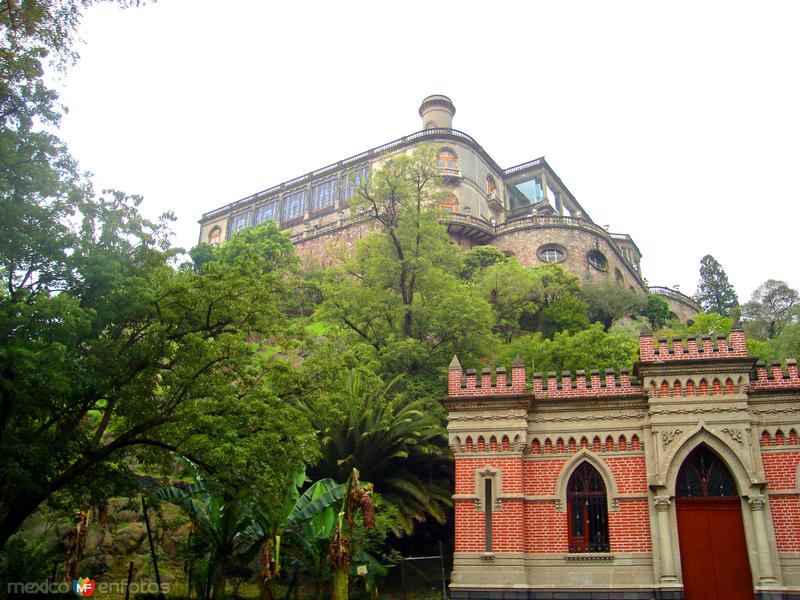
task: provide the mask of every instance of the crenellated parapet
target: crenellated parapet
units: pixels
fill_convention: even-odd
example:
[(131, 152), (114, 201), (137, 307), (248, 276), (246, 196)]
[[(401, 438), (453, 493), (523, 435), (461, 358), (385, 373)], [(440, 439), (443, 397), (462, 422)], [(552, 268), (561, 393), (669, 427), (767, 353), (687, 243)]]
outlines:
[(468, 369), (464, 372), (457, 357), (454, 357), (449, 366), (448, 393), (450, 397), (500, 396), (521, 395), (526, 394), (526, 372), (521, 359), (517, 357), (512, 367), (510, 379), (505, 368), (500, 367), (492, 371), (484, 368), (479, 379), (475, 369)]
[[(540, 399), (616, 398), (634, 397), (647, 395), (644, 384), (626, 370), (616, 371), (612, 369), (569, 372), (534, 373), (529, 381), (522, 361), (518, 356), (512, 366), (510, 375), (503, 366), (492, 370), (485, 368), (479, 373), (474, 369), (463, 371), (460, 363), (455, 356), (449, 366), (448, 397), (455, 398), (505, 397), (531, 395)], [(743, 331), (736, 329), (728, 335), (673, 338), (672, 343), (661, 337), (656, 344), (651, 334), (644, 332), (640, 338), (640, 358), (637, 369), (650, 365), (657, 368), (666, 361), (722, 361), (726, 364), (735, 363), (735, 371), (707, 379), (702, 374), (697, 376), (697, 381), (689, 374), (682, 378), (675, 373), (670, 374), (670, 379), (654, 378), (652, 372), (647, 378), (652, 397), (712, 395), (730, 395), (742, 393), (747, 385), (747, 372), (753, 364), (749, 360)], [(750, 377), (749, 387), (752, 392), (800, 389), (800, 378), (797, 362), (791, 359), (784, 365), (774, 363), (768, 367), (763, 363), (758, 363)], [(679, 365), (663, 365), (673, 370)], [(706, 367), (712, 366), (702, 362)]]
[(510, 379), (505, 368), (501, 367), (494, 370), (483, 369), (479, 378), (476, 369), (463, 370), (456, 356), (449, 366), (448, 394), (451, 398), (466, 397), (516, 396), (533, 393), (536, 398), (627, 397), (643, 396), (645, 392), (640, 382), (630, 376), (629, 371), (623, 370), (618, 373), (612, 369), (606, 369), (602, 375), (600, 370), (593, 370), (588, 374), (582, 370), (577, 371), (574, 376), (570, 371), (563, 371), (559, 378), (555, 372), (533, 374), (530, 389), (527, 384), (526, 371), (521, 359), (517, 358), (512, 366)]
[(674, 337), (670, 340), (662, 337), (655, 341), (651, 333), (643, 333), (640, 338), (640, 345), (639, 354), (641, 362), (652, 362), (686, 360), (717, 360), (721, 358), (747, 358), (747, 350), (744, 332), (740, 329), (733, 329), (729, 336), (719, 335), (715, 337), (710, 335), (679, 337)]
[(623, 369), (618, 373), (613, 369), (606, 369), (602, 376), (600, 370), (591, 370), (587, 378), (586, 371), (578, 370), (573, 378), (571, 371), (563, 371), (560, 380), (555, 372), (548, 372), (546, 376), (541, 373), (534, 373), (532, 387), (534, 395), (538, 398), (551, 398), (616, 397), (644, 396), (644, 390), (639, 381), (630, 377), (629, 371)]
[(800, 389), (800, 376), (797, 363), (793, 358), (786, 361), (785, 369), (779, 362), (772, 363), (769, 369), (765, 363), (761, 362), (757, 363), (755, 369), (755, 376), (751, 376), (750, 385), (750, 390), (754, 392), (761, 391), (779, 391)]

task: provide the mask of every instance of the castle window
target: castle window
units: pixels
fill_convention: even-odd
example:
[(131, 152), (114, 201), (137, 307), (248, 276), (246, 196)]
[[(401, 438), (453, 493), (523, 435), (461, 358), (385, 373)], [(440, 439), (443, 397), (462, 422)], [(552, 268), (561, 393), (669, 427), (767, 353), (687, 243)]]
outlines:
[(451, 150), (447, 149), (443, 149), (439, 152), (438, 159), (438, 166), (440, 169), (457, 170), (457, 159), (456, 154)]
[(624, 285), (625, 281), (624, 282), (624, 277), (620, 269), (616, 268), (615, 267), (614, 273), (617, 284)]
[(541, 181), (540, 176), (538, 175), (524, 181), (520, 182), (514, 185), (507, 186), (507, 192), (510, 196), (511, 208), (516, 208), (536, 203), (544, 199), (544, 192)]
[(496, 190), (496, 184), (495, 180), (491, 174), (487, 174), (486, 180), (487, 188), (487, 193), (490, 194), (494, 193)]
[(277, 216), (277, 201), (274, 201), (267, 204), (263, 205), (256, 209), (254, 221), (254, 224), (258, 224), (268, 220), (275, 221)]
[(457, 212), (457, 204), (458, 206), (457, 197), (453, 194), (449, 194), (446, 198), (442, 199), (438, 204), (439, 210), (449, 213), (453, 213)]
[(221, 228), (218, 226), (214, 226), (208, 235), (208, 243), (211, 245), (219, 245), (220, 241), (221, 232)]
[(608, 263), (606, 257), (598, 250), (591, 250), (587, 255), (587, 259), (590, 265), (599, 270), (604, 271), (608, 270)]
[(310, 212), (314, 213), (331, 207), (334, 203), (336, 178), (333, 178), (313, 186), (311, 189), (311, 199)]
[(567, 488), (567, 500), (569, 531), (569, 552), (609, 552), (609, 546), (607, 506), (605, 486), (602, 478), (595, 468), (587, 462), (583, 462), (575, 470), (571, 476)]
[(538, 251), (538, 257), (542, 262), (549, 263), (555, 263), (562, 262), (565, 258), (565, 252), (560, 247), (554, 246), (542, 246)]
[(250, 211), (232, 217), (231, 222), (230, 229), (231, 235), (249, 226), (250, 224)]
[(306, 190), (302, 189), (285, 197), (282, 208), (281, 220), (284, 224), (289, 221), (301, 219), (305, 210), (306, 198)]
[(341, 200), (344, 205), (355, 195), (355, 190), (364, 182), (368, 179), (369, 171), (369, 165), (365, 165), (342, 176), (341, 181)]

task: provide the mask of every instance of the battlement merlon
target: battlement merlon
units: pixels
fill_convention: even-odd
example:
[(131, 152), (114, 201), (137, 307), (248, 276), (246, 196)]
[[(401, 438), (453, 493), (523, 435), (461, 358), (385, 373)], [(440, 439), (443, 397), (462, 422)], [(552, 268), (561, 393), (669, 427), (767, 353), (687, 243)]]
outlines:
[(455, 355), (449, 366), (448, 393), (449, 397), (486, 396), (499, 396), (522, 395), (526, 394), (526, 374), (524, 365), (520, 357), (516, 358), (512, 366), (511, 379), (508, 379), (506, 368), (502, 367), (495, 369), (494, 374), (488, 369), (483, 369), (479, 380), (475, 369), (468, 369), (464, 372), (458, 359)]
[(763, 363), (755, 364), (756, 359), (747, 354), (744, 332), (740, 329), (733, 329), (729, 336), (719, 335), (715, 338), (709, 335), (672, 338), (671, 344), (664, 338), (660, 338), (656, 347), (651, 331), (643, 331), (640, 340), (639, 360), (634, 366), (634, 378), (626, 369), (617, 373), (612, 369), (607, 369), (602, 373), (596, 369), (587, 374), (581, 369), (573, 375), (570, 371), (562, 371), (560, 379), (555, 372), (533, 374), (528, 388), (524, 363), (518, 356), (512, 366), (510, 380), (505, 368), (482, 369), (479, 377), (475, 368), (464, 371), (455, 356), (449, 365), (448, 398), (477, 398), (527, 396), (542, 399), (554, 399), (628, 397), (647, 396), (639, 377), (644, 367), (659, 368), (663, 366), (673, 370), (682, 362), (701, 364), (714, 369), (712, 361), (717, 361), (737, 371), (753, 371), (750, 378), (750, 389), (754, 392), (768, 392), (800, 389), (800, 377), (796, 360), (787, 360), (785, 368), (779, 363), (773, 363), (770, 369)]
[(534, 373), (532, 377), (532, 386), (529, 390), (526, 385), (526, 371), (522, 361), (518, 356), (512, 367), (512, 376), (509, 382), (506, 369), (501, 367), (494, 370), (482, 369), (480, 379), (475, 368), (463, 371), (456, 356), (449, 365), (448, 396), (453, 398), (503, 397), (529, 395), (543, 399), (593, 397), (628, 397), (645, 395), (644, 389), (638, 381), (630, 377), (629, 371), (623, 370), (618, 373), (612, 369), (606, 369), (602, 376), (600, 370), (592, 370), (588, 376), (584, 370), (576, 371), (574, 378), (570, 371), (563, 371), (559, 380), (555, 372), (548, 373), (546, 378), (540, 373)]
[(755, 375), (751, 377), (750, 384), (750, 392), (766, 392), (792, 390), (800, 390), (800, 374), (798, 370), (797, 360), (790, 359), (786, 361), (785, 369), (779, 362), (773, 362), (768, 370), (766, 363), (759, 361), (755, 367)]
[(729, 336), (717, 335), (716, 339), (709, 335), (696, 336), (674, 337), (669, 342), (667, 338), (659, 338), (656, 343), (651, 332), (644, 330), (640, 336), (639, 363), (685, 360), (717, 360), (721, 358), (748, 358), (745, 336), (742, 329), (733, 329)]

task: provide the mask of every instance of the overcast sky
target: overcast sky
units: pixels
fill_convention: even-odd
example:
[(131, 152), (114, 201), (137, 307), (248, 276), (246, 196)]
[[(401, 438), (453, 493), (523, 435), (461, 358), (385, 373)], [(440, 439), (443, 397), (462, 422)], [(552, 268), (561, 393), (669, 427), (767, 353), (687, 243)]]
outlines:
[(799, 289), (798, 244), (800, 137), (800, 3), (672, 2), (660, 6), (649, 2), (301, 2), (160, 0), (154, 5), (126, 10), (100, 5), (88, 10), (81, 29), (81, 59), (60, 82), (62, 100), (70, 109), (60, 132), (83, 168), (94, 172), (96, 188), (111, 187), (145, 195), (144, 212), (152, 217), (167, 209), (177, 213), (176, 243), (188, 248), (197, 243), (201, 213), (422, 128), (417, 107), (429, 93), (447, 94), (457, 107), (453, 126), (473, 136), (505, 168), (543, 155), (596, 223), (632, 235), (643, 254), (643, 273), (652, 285), (680, 285), (681, 292), (695, 293), (701, 256), (711, 253), (722, 263), (743, 302), (767, 278), (782, 279)]

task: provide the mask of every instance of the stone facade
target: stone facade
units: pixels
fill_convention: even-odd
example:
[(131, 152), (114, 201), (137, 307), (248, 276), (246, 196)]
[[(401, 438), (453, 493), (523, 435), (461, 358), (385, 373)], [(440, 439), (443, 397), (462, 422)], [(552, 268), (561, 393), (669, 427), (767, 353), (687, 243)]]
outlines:
[[(270, 218), (289, 233), (300, 255), (324, 265), (333, 264), (368, 231), (369, 214), (353, 214), (349, 207), (354, 183), (393, 155), (410, 151), (423, 142), (438, 145), (443, 191), (450, 195), (441, 204), (443, 219), (454, 242), (464, 250), (483, 244), (493, 244), (517, 256), (524, 265), (532, 267), (549, 262), (560, 262), (566, 270), (582, 278), (596, 280), (608, 278), (639, 293), (646, 293), (648, 288), (641, 272), (641, 253), (629, 235), (611, 233), (595, 224), (543, 157), (509, 168), (501, 168), (471, 136), (451, 128), (455, 108), (448, 97), (436, 95), (425, 98), (420, 109), (424, 130), (412, 134), (252, 195), (205, 214), (200, 221), (200, 243), (222, 243), (239, 229)], [(700, 310), (696, 303), (676, 290), (652, 288), (666, 298), (674, 315), (686, 321)]]
[[(449, 413), (448, 433), (455, 460), (455, 552), (451, 588), (452, 598), (587, 598), (674, 599), (699, 597), (682, 558), (697, 544), (685, 515), (696, 504), (736, 511), (733, 523), (744, 533), (739, 557), (749, 568), (749, 575), (722, 564), (723, 579), (738, 575), (748, 582), (741, 598), (800, 599), (800, 440), (800, 378), (795, 361), (769, 368), (748, 357), (743, 333), (736, 329), (729, 336), (654, 341), (648, 333), (640, 338), (640, 359), (630, 372), (527, 374), (519, 360), (508, 375), (504, 369), (463, 372), (457, 358), (450, 364), (448, 394), (443, 401)], [(733, 480), (726, 498), (686, 498), (677, 477), (701, 448), (719, 461), (718, 470), (727, 471)], [(597, 474), (596, 490), (603, 489), (601, 515), (607, 529), (595, 548), (580, 546), (581, 519), (571, 487), (580, 468)]]

